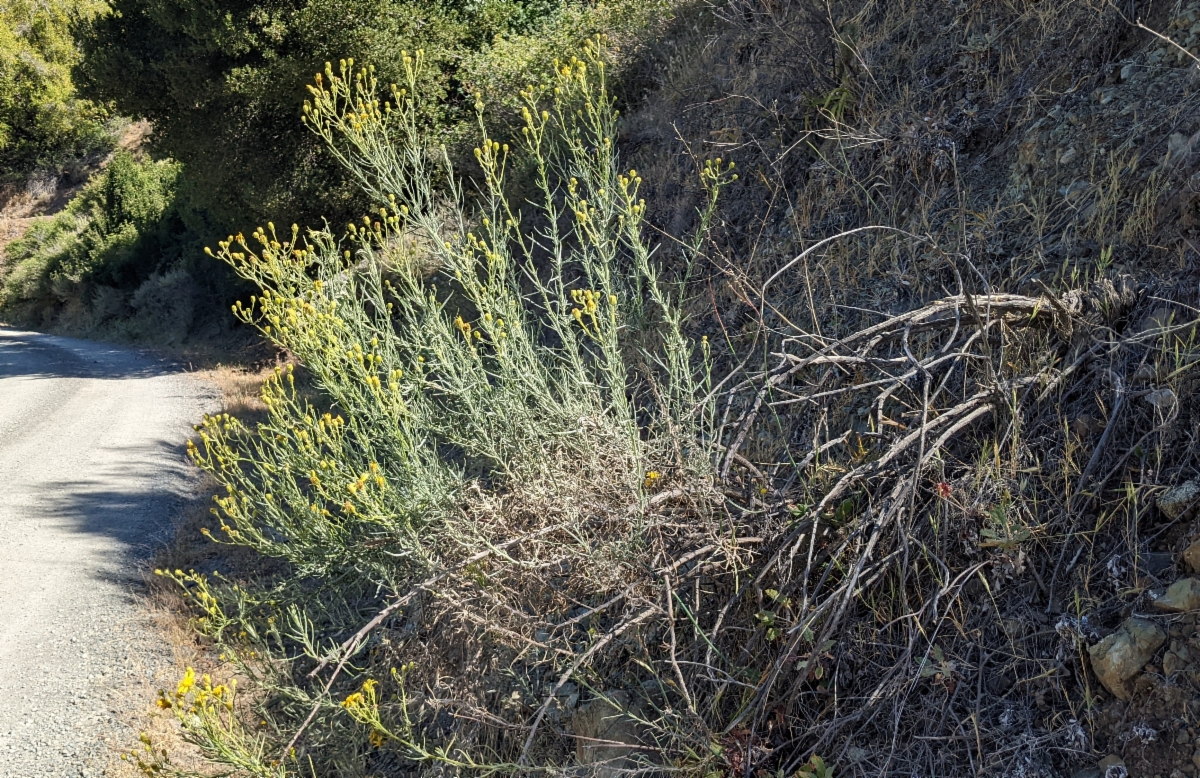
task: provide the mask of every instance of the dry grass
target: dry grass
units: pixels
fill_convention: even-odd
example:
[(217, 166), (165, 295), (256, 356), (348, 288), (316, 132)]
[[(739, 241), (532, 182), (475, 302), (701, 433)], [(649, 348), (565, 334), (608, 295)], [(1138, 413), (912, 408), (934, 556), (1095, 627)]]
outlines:
[[(1176, 323), (1194, 318), (1197, 259), (1191, 177), (1197, 162), (1184, 143), (1199, 127), (1186, 111), (1196, 97), (1188, 68), (1151, 64), (1160, 42), (1132, 28), (1102, 3), (834, 3), (816, 13), (803, 3), (736, 2), (717, 10), (720, 23), (689, 33), (694, 47), (665, 70), (658, 92), (628, 119), (631, 157), (645, 177), (656, 220), (671, 235), (687, 227), (697, 192), (686, 183), (697, 158), (732, 157), (746, 174), (723, 212), (728, 232), (694, 308), (698, 330), (729, 343), (724, 369), (745, 382), (745, 399), (730, 402), (741, 458), (726, 458), (727, 472), (754, 508), (753, 491), (766, 488), (762, 506), (822, 504), (852, 476), (851, 525), (833, 511), (831, 535), (811, 534), (807, 560), (751, 562), (765, 591), (796, 587), (821, 608), (846, 609), (828, 628), (827, 683), (782, 674), (775, 693), (756, 683), (756, 711), (724, 734), (737, 737), (740, 769), (796, 769), (814, 750), (855, 774), (1053, 774), (1086, 764), (1107, 749), (1125, 755), (1135, 775), (1190, 768), (1190, 747), (1136, 735), (1137, 726), (1175, 731), (1184, 720), (1160, 713), (1179, 678), (1148, 684), (1142, 701), (1127, 709), (1098, 689), (1077, 646), (1054, 629), (1061, 618), (1087, 618), (1102, 632), (1147, 604), (1143, 592), (1181, 573), (1172, 567), (1155, 580), (1131, 571), (1117, 584), (1102, 568), (1112, 558), (1129, 571), (1150, 552), (1175, 552), (1198, 528), (1160, 522), (1153, 495), (1194, 473), (1195, 408), (1186, 401), (1166, 415), (1113, 389), (1150, 374), (1137, 365), (1169, 359), (1161, 346), (1137, 339), (1156, 309), (1173, 310)], [(909, 356), (892, 340), (878, 363), (846, 347), (853, 333), (963, 290), (980, 295), (1021, 292), (1084, 315), (1065, 330), (1000, 332), (970, 364), (993, 362), (994, 383), (1085, 361), (1040, 403), (1006, 390), (985, 417), (956, 432), (929, 465), (862, 485), (864, 463), (876, 463), (923, 419), (953, 419), (921, 399), (920, 369), (882, 403), (854, 398), (856, 385), (890, 387)], [(905, 525), (902, 555), (840, 558), (901, 507), (919, 521)], [(812, 593), (815, 580), (853, 582), (854, 559), (890, 570), (845, 602)], [(842, 362), (797, 390), (788, 371), (813, 354), (840, 355)], [(1163, 3), (1145, 21), (1186, 35)], [(971, 397), (958, 374), (945, 376), (959, 403)], [(874, 224), (891, 229), (856, 232), (823, 247), (817, 240)], [(1187, 329), (1174, 350), (1195, 355)], [(925, 672), (935, 652), (946, 671)], [(931, 498), (940, 482), (952, 497)], [(1190, 377), (1175, 396), (1190, 397)]]
[(210, 382), (219, 389), (222, 400), (222, 413), (228, 413), (253, 423), (263, 418), (266, 410), (261, 398), (261, 389), (264, 382), (274, 374), (275, 366), (251, 367), (219, 364), (214, 367), (203, 369), (197, 372), (198, 377)]

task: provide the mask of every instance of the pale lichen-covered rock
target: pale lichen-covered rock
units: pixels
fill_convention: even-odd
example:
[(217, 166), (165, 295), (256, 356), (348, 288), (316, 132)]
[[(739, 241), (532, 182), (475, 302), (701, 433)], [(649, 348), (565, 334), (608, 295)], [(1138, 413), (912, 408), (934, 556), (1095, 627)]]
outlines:
[(1189, 611), (1194, 611), (1200, 609), (1200, 579), (1192, 578), (1185, 578), (1177, 581), (1168, 588), (1166, 592), (1157, 598), (1154, 602), (1154, 606), (1157, 610), (1174, 613)]
[(1104, 687), (1120, 700), (1129, 700), (1132, 690), (1131, 681), (1136, 678), (1146, 664), (1167, 639), (1166, 633), (1150, 620), (1134, 617), (1125, 621), (1116, 631), (1088, 649), (1093, 670)]
[(1189, 480), (1170, 489), (1160, 495), (1157, 500), (1157, 505), (1162, 512), (1171, 519), (1179, 519), (1196, 507), (1200, 502), (1200, 482), (1193, 480)]

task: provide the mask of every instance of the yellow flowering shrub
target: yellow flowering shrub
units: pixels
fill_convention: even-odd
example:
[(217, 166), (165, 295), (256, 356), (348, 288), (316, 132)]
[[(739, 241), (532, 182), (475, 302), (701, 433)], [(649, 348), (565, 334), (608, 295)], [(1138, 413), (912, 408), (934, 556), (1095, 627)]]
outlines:
[[(664, 278), (648, 241), (638, 171), (620, 169), (616, 155), (617, 113), (606, 85), (602, 41), (595, 41), (580, 56), (559, 64), (551, 82), (522, 91), (524, 131), (511, 145), (489, 137), (482, 101), (476, 105), (481, 138), (470, 188), (418, 122), (421, 52), (402, 58), (407, 79), (382, 100), (374, 71), (346, 60), (316, 76), (304, 120), (380, 205), (338, 237), (333, 231), (263, 228), (222, 241), (214, 253), (262, 290), (233, 312), (301, 362), (321, 396), (314, 401), (298, 389), (293, 369), (280, 369), (262, 390), (268, 420), (252, 428), (225, 414), (205, 418), (188, 452), (222, 484), (207, 533), (218, 542), (248, 547), (285, 565), (251, 587), (181, 571), (170, 574), (196, 603), (199, 625), (258, 692), (253, 717), (271, 721), (271, 732), (297, 734), (270, 747), (238, 723), (231, 690), (191, 679), (185, 692), (161, 697), (208, 756), (250, 774), (353, 763), (359, 749), (395, 749), (406, 759), (470, 768), (503, 758), (448, 743), (429, 743), (404, 679), (436, 670), (405, 664), (389, 676), (401, 694), (383, 703), (375, 680), (360, 680), (361, 669), (337, 646), (365, 621), (361, 604), (433, 596), (426, 623), (437, 623), (449, 602), (472, 636), (499, 635), (495, 650), (522, 664), (520, 643), (539, 640), (534, 623), (520, 616), (534, 592), (543, 591), (555, 610), (631, 586), (662, 521), (643, 509), (674, 489), (702, 502), (712, 491), (714, 409), (709, 399), (707, 341), (695, 342), (685, 333), (679, 298), (685, 278)], [(684, 270), (698, 257), (721, 187), (736, 176), (719, 161), (701, 171), (708, 193), (697, 234), (674, 242)], [(510, 197), (506, 175), (518, 154), (529, 163), (539, 195), (532, 203)], [(543, 568), (575, 571), (550, 591)], [(307, 673), (333, 670), (326, 684), (314, 686)], [(389, 662), (396, 654), (373, 649), (370, 655)]]

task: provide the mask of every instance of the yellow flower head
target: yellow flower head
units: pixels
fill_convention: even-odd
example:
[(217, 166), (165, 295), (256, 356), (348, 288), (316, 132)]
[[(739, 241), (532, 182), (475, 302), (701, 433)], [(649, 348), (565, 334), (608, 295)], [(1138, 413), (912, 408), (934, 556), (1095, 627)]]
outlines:
[(192, 689), (196, 681), (196, 676), (193, 668), (188, 667), (183, 677), (178, 684), (176, 692), (176, 697), (183, 697)]

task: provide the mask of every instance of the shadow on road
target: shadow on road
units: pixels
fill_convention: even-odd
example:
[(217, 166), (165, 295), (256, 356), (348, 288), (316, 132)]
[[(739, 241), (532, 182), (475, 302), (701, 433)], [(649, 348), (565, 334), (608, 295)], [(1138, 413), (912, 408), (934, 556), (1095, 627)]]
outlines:
[[(194, 492), (199, 473), (186, 458), (183, 445), (178, 441), (159, 440), (141, 445), (105, 448), (104, 454), (118, 464), (90, 471), (86, 479), (49, 482), (47, 492), (38, 502), (45, 507), (45, 514), (75, 532), (109, 535), (133, 549), (144, 550), (158, 546), (169, 537), (169, 524), (163, 518), (174, 516)], [(154, 477), (130, 478), (132, 473), (146, 474)]]
[(183, 372), (182, 366), (165, 359), (117, 346), (0, 327), (0, 379), (8, 377), (119, 379), (153, 376)]

